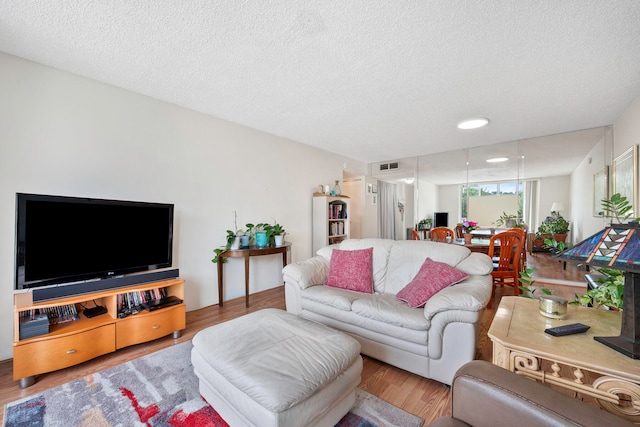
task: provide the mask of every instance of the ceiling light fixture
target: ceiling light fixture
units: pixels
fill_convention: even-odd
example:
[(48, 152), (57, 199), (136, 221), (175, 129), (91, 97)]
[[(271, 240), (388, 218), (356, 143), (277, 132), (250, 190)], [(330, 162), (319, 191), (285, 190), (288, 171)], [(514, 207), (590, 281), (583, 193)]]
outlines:
[(494, 157), (496, 158), (491, 158), (486, 160), (487, 163), (496, 163), (508, 161), (508, 158), (506, 157)]
[(415, 179), (416, 178), (410, 177), (412, 178), (405, 178), (404, 180), (406, 184), (413, 184)]
[(468, 130), (477, 129), (486, 126), (489, 122), (489, 120), (485, 118), (473, 118), (460, 122), (457, 126), (458, 128), (462, 130)]

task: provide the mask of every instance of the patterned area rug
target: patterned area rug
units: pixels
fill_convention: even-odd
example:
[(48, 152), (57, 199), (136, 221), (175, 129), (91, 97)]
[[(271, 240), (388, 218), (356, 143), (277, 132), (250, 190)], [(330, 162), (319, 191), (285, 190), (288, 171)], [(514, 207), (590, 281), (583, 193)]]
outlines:
[[(191, 342), (189, 341), (151, 354), (62, 385), (39, 394), (10, 403), (5, 408), (5, 426), (56, 426), (75, 427), (142, 426), (229, 426), (200, 395), (198, 389), (198, 380), (194, 373), (190, 360)], [(341, 427), (398, 426), (422, 426), (423, 420), (396, 407), (358, 388), (356, 406), (336, 425)]]

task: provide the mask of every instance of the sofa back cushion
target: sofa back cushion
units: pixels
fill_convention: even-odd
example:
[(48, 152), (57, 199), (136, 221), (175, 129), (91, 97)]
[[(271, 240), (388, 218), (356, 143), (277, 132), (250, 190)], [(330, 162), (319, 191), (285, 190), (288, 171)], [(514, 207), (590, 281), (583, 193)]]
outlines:
[(349, 250), (335, 249), (332, 251), (328, 275), (325, 285), (329, 286), (361, 292), (373, 293), (372, 268), (372, 260), (373, 248), (368, 248), (364, 249)]
[(346, 250), (352, 250), (369, 248), (373, 248), (372, 263), (372, 271), (374, 291), (380, 293), (384, 292), (384, 285), (387, 272), (387, 267), (390, 251), (395, 242), (394, 240), (388, 239), (368, 238), (370, 239), (350, 239), (342, 241), (339, 246), (339, 249)]
[(454, 267), (469, 256), (471, 252), (468, 248), (460, 245), (427, 241), (405, 240), (401, 241), (395, 241), (390, 253), (384, 286), (384, 292), (396, 295), (411, 282), (420, 270), (427, 257), (438, 262), (442, 262)]

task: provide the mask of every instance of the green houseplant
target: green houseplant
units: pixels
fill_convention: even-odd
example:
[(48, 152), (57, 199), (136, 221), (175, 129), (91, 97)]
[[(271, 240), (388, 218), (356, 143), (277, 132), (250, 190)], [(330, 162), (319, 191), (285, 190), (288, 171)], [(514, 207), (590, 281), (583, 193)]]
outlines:
[(536, 268), (534, 267), (529, 267), (525, 269), (525, 271), (521, 272), (520, 276), (517, 280), (522, 284), (518, 286), (521, 292), (521, 296), (527, 298), (533, 298), (535, 293), (538, 289), (546, 295), (551, 295), (552, 291), (546, 288), (538, 288), (534, 287), (535, 279), (533, 278)]
[(285, 229), (278, 223), (274, 223), (273, 225), (270, 225), (267, 233), (269, 237), (269, 241), (277, 247), (281, 246), (284, 242), (284, 236), (286, 233)]
[(417, 230), (430, 229), (432, 228), (432, 224), (433, 222), (432, 218), (428, 217), (426, 217), (418, 222), (417, 226)]
[(600, 307), (606, 307), (612, 309), (621, 310), (623, 302), (624, 282), (624, 272), (616, 269), (602, 268), (596, 270), (604, 275), (604, 276), (595, 280), (599, 283), (598, 288), (590, 289), (583, 295), (575, 295), (575, 300), (571, 303), (599, 308)]
[(499, 227), (513, 228), (517, 226), (518, 225), (517, 216), (512, 214), (506, 214), (506, 212), (502, 212), (504, 213), (495, 221), (495, 225)]

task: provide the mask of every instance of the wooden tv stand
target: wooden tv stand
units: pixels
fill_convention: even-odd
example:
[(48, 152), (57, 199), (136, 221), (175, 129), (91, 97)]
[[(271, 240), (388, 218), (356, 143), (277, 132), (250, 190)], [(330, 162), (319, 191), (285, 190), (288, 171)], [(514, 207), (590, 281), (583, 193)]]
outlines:
[[(171, 334), (177, 339), (186, 327), (186, 307), (184, 302), (180, 304), (153, 311), (142, 310), (137, 314), (118, 319), (117, 306), (117, 295), (159, 288), (166, 288), (167, 295), (173, 295), (184, 300), (184, 279), (172, 279), (131, 286), (39, 302), (32, 302), (32, 292), (14, 294), (14, 331), (13, 374), (14, 380), (19, 380), (21, 389), (34, 384), (36, 375), (65, 368), (117, 350), (132, 345), (153, 340)], [(21, 340), (19, 327), (20, 313), (35, 309), (61, 306), (73, 304), (78, 308), (79, 319), (69, 322), (50, 326), (49, 333)], [(94, 299), (97, 304), (107, 308), (107, 313), (88, 319), (81, 313), (82, 305), (92, 308)]]

